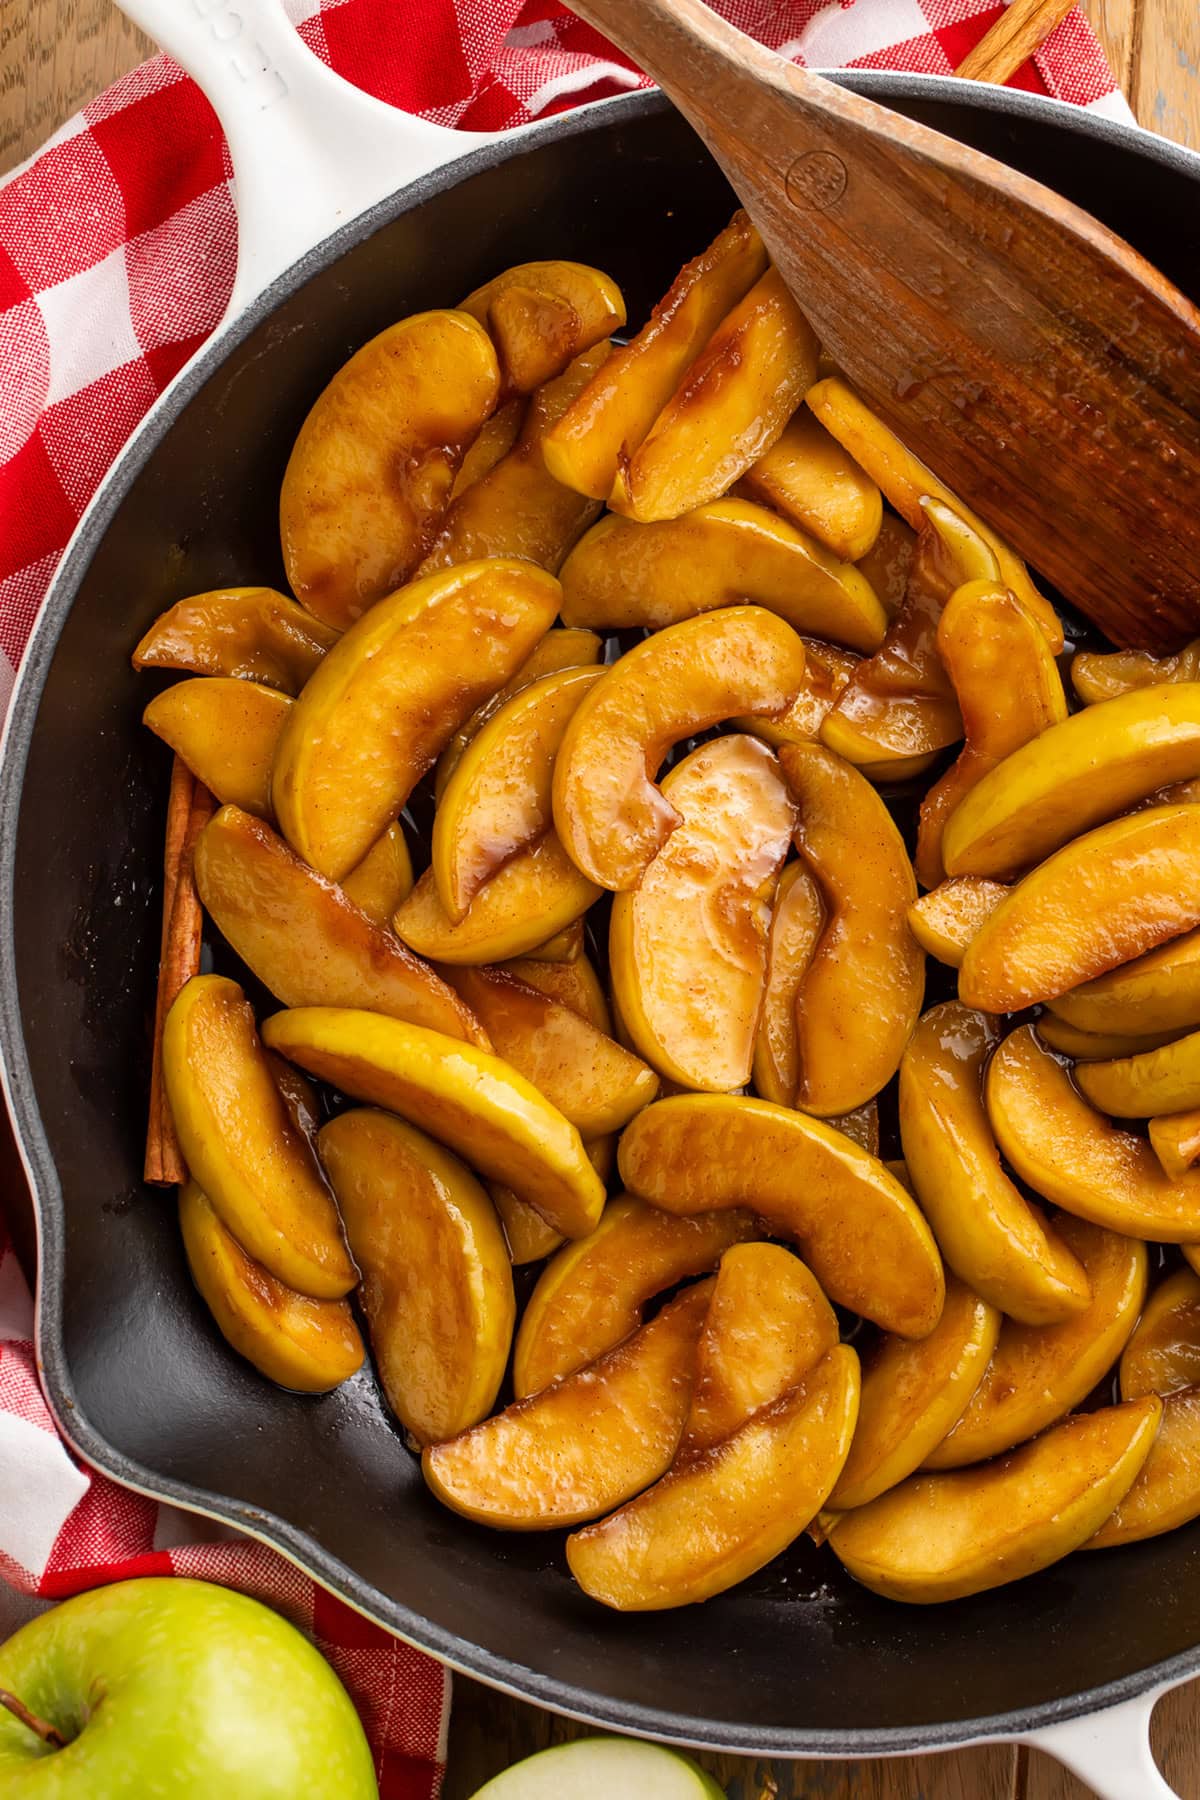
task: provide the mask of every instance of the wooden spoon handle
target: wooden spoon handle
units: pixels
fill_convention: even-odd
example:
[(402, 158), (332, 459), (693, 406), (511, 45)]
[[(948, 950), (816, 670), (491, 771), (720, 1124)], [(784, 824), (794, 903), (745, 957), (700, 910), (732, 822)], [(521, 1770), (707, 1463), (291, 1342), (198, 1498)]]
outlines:
[(1076, 0), (1011, 0), (1011, 3), (980, 42), (975, 46), (955, 71), (960, 78), (1003, 85), (1041, 45), (1072, 9)]

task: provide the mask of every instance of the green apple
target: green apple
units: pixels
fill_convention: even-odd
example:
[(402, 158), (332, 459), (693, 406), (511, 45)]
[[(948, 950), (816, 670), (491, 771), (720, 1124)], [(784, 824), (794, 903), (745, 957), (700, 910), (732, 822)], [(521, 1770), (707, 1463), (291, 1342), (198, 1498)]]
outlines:
[(199, 1581), (144, 1577), (85, 1592), (27, 1623), (0, 1650), (0, 1687), (66, 1744), (51, 1740), (0, 1706), (0, 1792), (6, 1800), (290, 1800), (318, 1794), (344, 1800), (378, 1800), (372, 1758), (358, 1716), (336, 1674), (307, 1640), (275, 1611), (231, 1590)]
[(725, 1800), (725, 1790), (686, 1756), (649, 1743), (614, 1737), (595, 1737), (562, 1744), (532, 1756), (491, 1780), (474, 1796), (474, 1800), (618, 1800)]

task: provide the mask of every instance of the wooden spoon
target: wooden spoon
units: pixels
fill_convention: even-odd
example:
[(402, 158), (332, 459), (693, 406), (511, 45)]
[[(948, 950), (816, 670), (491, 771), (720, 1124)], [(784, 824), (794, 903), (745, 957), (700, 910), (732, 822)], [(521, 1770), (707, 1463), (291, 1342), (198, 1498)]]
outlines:
[(1200, 311), (1131, 248), (1067, 200), (988, 157), (791, 64), (727, 24), (699, 0), (571, 0), (574, 10), (633, 56), (687, 116), (729, 177), (819, 336), (862, 394), (910, 445), (1116, 643), (1167, 649), (1200, 632)]

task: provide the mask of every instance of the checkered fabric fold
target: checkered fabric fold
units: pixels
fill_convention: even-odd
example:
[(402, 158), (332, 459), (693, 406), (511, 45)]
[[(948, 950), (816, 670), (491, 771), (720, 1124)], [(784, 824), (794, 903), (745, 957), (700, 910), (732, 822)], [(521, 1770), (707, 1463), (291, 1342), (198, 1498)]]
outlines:
[[(56, 565), (76, 522), (123, 443), (164, 386), (212, 332), (226, 306), (235, 268), (236, 221), (228, 158), (215, 115), (195, 85), (160, 55), (92, 101), (0, 189), (0, 712)], [(60, 1441), (38, 1385), (29, 1295), (0, 1223), (0, 1574), (9, 1586), (0, 1621), (14, 1619), (17, 1593), (34, 1605), (104, 1581), (146, 1573), (181, 1573), (233, 1584), (272, 1602), (310, 1632), (348, 1684), (372, 1738), (384, 1800), (431, 1800), (440, 1784), (449, 1682), (436, 1664), (359, 1618), (273, 1552), (243, 1540), (214, 1541), (213, 1529), (122, 1490), (76, 1461)], [(442, 125), (496, 131), (644, 84), (644, 78), (600, 36), (550, 0), (289, 0), (288, 11), (310, 47), (350, 81), (383, 100)], [(720, 11), (769, 45), (812, 65), (950, 73), (1003, 11), (991, 0), (715, 0)], [(1093, 35), (1075, 10), (1012, 83), (1117, 117), (1129, 116)]]

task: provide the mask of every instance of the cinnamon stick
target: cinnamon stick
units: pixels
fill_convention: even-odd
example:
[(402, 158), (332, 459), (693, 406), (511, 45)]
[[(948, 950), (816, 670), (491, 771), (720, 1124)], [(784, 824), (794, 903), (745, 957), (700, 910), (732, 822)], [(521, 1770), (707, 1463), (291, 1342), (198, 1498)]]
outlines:
[(1013, 0), (984, 37), (967, 56), (955, 72), (961, 78), (1003, 85), (1065, 18), (1076, 0)]
[(153, 1045), (149, 1115), (144, 1173), (146, 1183), (169, 1186), (185, 1182), (188, 1173), (172, 1120), (162, 1075), (162, 1036), (167, 1013), (184, 984), (200, 971), (202, 911), (191, 870), (196, 839), (216, 808), (213, 797), (176, 756), (172, 771), (165, 838), (163, 919)]

